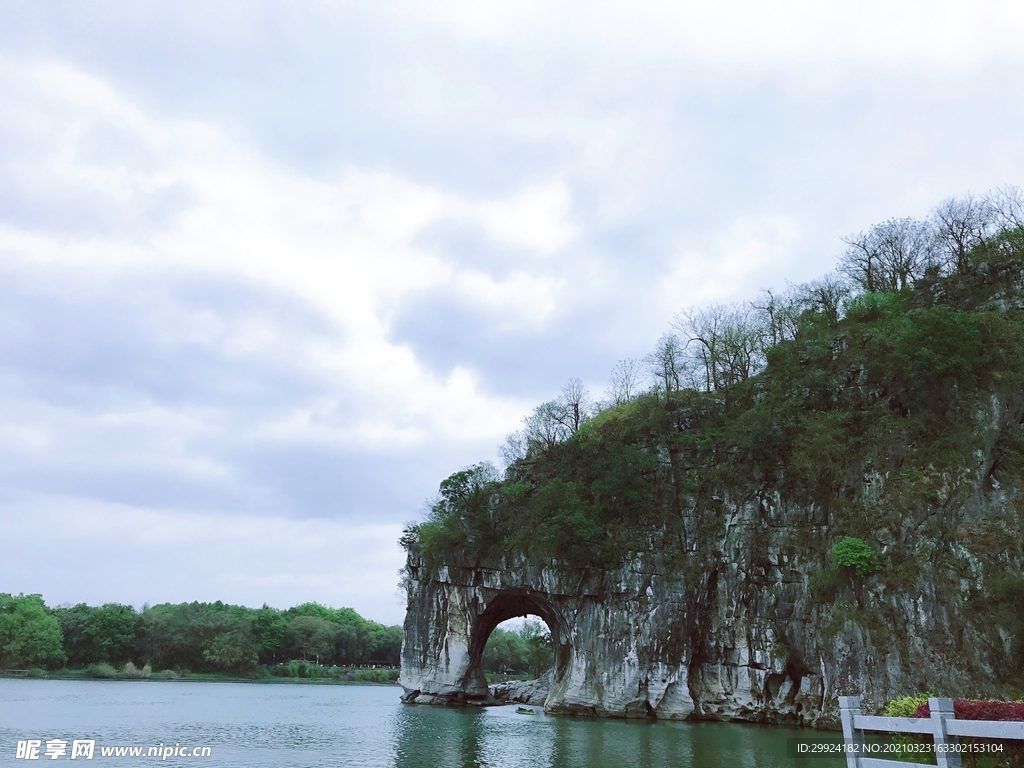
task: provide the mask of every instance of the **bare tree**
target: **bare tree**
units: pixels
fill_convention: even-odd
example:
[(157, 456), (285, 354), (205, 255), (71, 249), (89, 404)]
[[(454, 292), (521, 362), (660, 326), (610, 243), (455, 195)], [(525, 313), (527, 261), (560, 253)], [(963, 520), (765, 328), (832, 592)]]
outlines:
[(840, 258), (839, 265), (839, 270), (866, 291), (873, 292), (880, 289), (879, 263), (879, 255), (873, 239), (870, 232), (861, 232), (841, 239), (847, 245), (847, 249)]
[(843, 238), (848, 247), (840, 259), (840, 271), (866, 291), (890, 291), (908, 289), (914, 280), (922, 276), (925, 270), (934, 260), (933, 249), (934, 237), (930, 224), (909, 218), (889, 220), (873, 226), (870, 230)]
[(667, 397), (683, 388), (689, 377), (690, 372), (685, 353), (685, 345), (675, 333), (668, 333), (661, 336), (654, 349), (645, 359), (651, 373), (658, 385)]
[(723, 388), (736, 384), (755, 374), (763, 365), (763, 341), (754, 317), (746, 305), (734, 305), (726, 315), (721, 331), (720, 353), (721, 357), (720, 373), (721, 379), (719, 386)]
[(642, 378), (642, 367), (638, 361), (631, 359), (625, 359), (619, 361), (612, 370), (608, 392), (608, 401), (613, 405), (622, 405), (640, 394)]
[(528, 452), (529, 442), (527, 434), (524, 430), (519, 430), (507, 435), (505, 441), (498, 449), (505, 469), (507, 469), (518, 461), (526, 458)]
[(673, 325), (682, 335), (703, 373), (703, 386), (708, 391), (728, 388), (756, 373), (763, 366), (763, 349), (762, 336), (756, 320), (748, 306), (740, 304), (730, 305), (712, 305), (704, 309), (685, 310), (674, 318)]
[(703, 310), (693, 308), (685, 310), (674, 318), (673, 325), (683, 336), (687, 349), (691, 350), (703, 373), (703, 389), (708, 392), (718, 388), (719, 380), (719, 369), (722, 360), (721, 347), (722, 329), (725, 311), (722, 305), (713, 305)]
[(1001, 229), (1019, 229), (1024, 228), (1024, 190), (1012, 185), (1006, 185), (986, 194), (984, 199), (997, 226)]
[(876, 234), (877, 244), (881, 257), (882, 278), (888, 290), (903, 290), (911, 286), (912, 282), (923, 275), (925, 268), (934, 261), (933, 252), (934, 235), (928, 223), (909, 218), (892, 219), (872, 229)]
[(499, 450), (507, 466), (518, 458), (524, 458), (534, 447), (546, 450), (567, 439), (579, 429), (581, 425), (593, 416), (595, 409), (594, 401), (580, 379), (574, 378), (565, 385), (559, 398), (537, 406), (532, 414), (523, 419), (524, 431), (507, 436), (505, 444)]
[(820, 313), (826, 318), (830, 326), (835, 327), (840, 320), (844, 300), (850, 295), (851, 291), (849, 284), (838, 274), (832, 273), (796, 287), (793, 292), (795, 304), (803, 310), (809, 310)]
[(802, 309), (792, 289), (778, 294), (769, 289), (764, 289), (760, 299), (751, 303), (751, 308), (754, 312), (757, 323), (761, 330), (765, 346), (772, 346), (795, 338), (797, 327), (797, 319)]
[(571, 433), (565, 424), (564, 407), (557, 401), (549, 401), (537, 406), (532, 414), (524, 418), (524, 431), (528, 447), (536, 446), (542, 450), (546, 450), (563, 441), (569, 437)]
[(576, 432), (582, 424), (593, 415), (594, 403), (588, 391), (579, 378), (573, 378), (563, 387), (560, 399), (557, 401), (561, 409), (559, 420), (570, 433)]
[(933, 220), (938, 242), (943, 252), (945, 265), (949, 270), (964, 274), (970, 266), (968, 256), (973, 249), (984, 244), (991, 235), (996, 218), (989, 202), (984, 199), (977, 199), (969, 194), (960, 198), (953, 197), (945, 199), (933, 210)]

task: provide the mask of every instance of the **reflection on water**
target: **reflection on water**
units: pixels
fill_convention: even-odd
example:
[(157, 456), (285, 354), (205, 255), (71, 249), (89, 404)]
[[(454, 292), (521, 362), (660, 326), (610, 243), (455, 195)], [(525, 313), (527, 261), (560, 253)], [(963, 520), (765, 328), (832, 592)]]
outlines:
[(716, 723), (665, 723), (574, 719), (559, 717), (517, 715), (511, 706), (480, 711), (404, 707), (397, 713), (395, 730), (397, 749), (395, 765), (401, 768), (427, 768), (434, 765), (449, 768), (508, 768), (527, 765), (551, 768), (601, 768), (615, 766), (642, 768), (681, 766), (697, 768), (759, 768), (808, 765), (830, 768), (846, 763), (820, 759), (804, 761), (787, 758), (787, 737), (809, 735), (802, 731)]
[[(98, 746), (174, 744), (212, 746), (212, 758), (168, 758), (167, 764), (198, 764), (208, 768), (279, 766), (309, 767), (358, 766), (389, 768), (508, 768), (526, 766), (549, 768), (649, 768), (672, 766), (699, 768), (772, 768), (803, 765), (830, 768), (844, 762), (820, 759), (797, 761), (786, 757), (787, 738), (806, 732), (719, 723), (649, 723), (518, 715), (513, 707), (460, 710), (400, 705), (398, 687), (277, 684), (18, 680), (0, 679), (0, 765), (12, 764), (18, 739), (95, 738)], [(96, 761), (120, 765), (153, 765), (153, 759), (102, 758), (97, 747)]]

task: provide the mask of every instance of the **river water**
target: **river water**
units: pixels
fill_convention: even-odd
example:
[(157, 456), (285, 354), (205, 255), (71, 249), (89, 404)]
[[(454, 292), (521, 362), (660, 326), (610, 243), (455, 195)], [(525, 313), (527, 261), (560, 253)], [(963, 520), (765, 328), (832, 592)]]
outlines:
[[(95, 740), (93, 762), (72, 765), (191, 765), (205, 768), (294, 766), (298, 768), (357, 766), (364, 768), (616, 768), (676, 766), (683, 768), (777, 768), (784, 766), (839, 767), (844, 761), (787, 757), (789, 738), (815, 736), (807, 731), (723, 723), (673, 723), (596, 720), (517, 714), (514, 707), (456, 709), (401, 705), (397, 686), (215, 683), (160, 681), (71, 681), (0, 679), (0, 766), (41, 764), (16, 759), (17, 741), (42, 741), (39, 756), (51, 764), (44, 753), (47, 740), (64, 739), (67, 753), (55, 759), (69, 761), (74, 740)], [(102, 757), (102, 747), (175, 747), (210, 747), (209, 757)]]

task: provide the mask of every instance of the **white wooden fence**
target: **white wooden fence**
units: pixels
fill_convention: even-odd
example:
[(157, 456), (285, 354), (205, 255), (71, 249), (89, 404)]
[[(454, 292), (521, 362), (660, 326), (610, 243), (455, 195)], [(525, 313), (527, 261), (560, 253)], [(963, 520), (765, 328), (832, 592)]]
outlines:
[(874, 716), (861, 714), (859, 697), (840, 696), (839, 701), (848, 768), (922, 768), (920, 763), (881, 759), (867, 755), (864, 745), (864, 731), (929, 735), (934, 738), (936, 765), (940, 768), (961, 768), (961, 758), (956, 746), (961, 736), (991, 739), (1005, 739), (1024, 740), (1024, 722), (965, 720), (955, 720), (952, 699), (932, 698), (928, 699), (931, 715), (929, 719)]

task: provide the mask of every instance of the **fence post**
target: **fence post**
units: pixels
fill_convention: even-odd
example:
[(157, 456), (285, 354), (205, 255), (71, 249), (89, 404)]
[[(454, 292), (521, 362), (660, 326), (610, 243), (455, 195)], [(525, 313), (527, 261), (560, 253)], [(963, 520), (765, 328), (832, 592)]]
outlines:
[(962, 768), (960, 752), (950, 752), (942, 750), (942, 748), (958, 745), (958, 738), (949, 734), (947, 728), (947, 721), (955, 718), (953, 700), (948, 698), (929, 698), (930, 715), (933, 727), (936, 760), (938, 768)]
[(863, 733), (854, 727), (854, 717), (860, 714), (860, 697), (854, 696), (839, 696), (840, 713), (844, 739), (844, 746), (847, 768), (859, 768), (860, 749), (863, 743)]

